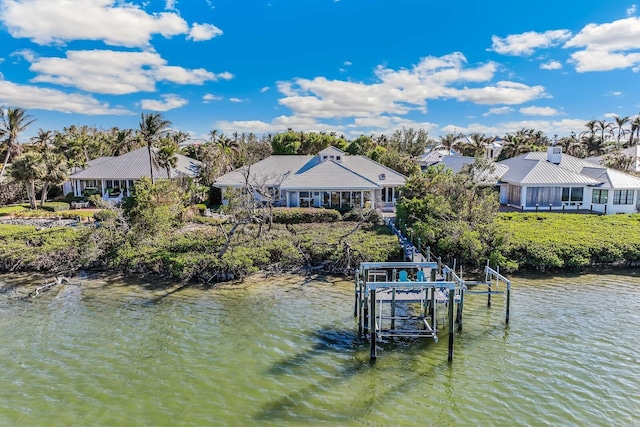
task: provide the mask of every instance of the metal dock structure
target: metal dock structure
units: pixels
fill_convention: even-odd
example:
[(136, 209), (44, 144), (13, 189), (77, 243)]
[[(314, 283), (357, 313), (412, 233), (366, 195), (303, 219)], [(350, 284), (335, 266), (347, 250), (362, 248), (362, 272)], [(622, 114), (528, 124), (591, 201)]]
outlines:
[(439, 333), (446, 327), (448, 332), (448, 361), (453, 361), (454, 332), (456, 323), (458, 331), (462, 330), (464, 301), (465, 294), (487, 294), (487, 306), (491, 308), (491, 296), (497, 294), (506, 294), (506, 303), (505, 324), (509, 323), (511, 285), (510, 281), (487, 264), (484, 281), (465, 281), (450, 268), (438, 258), (432, 261), (431, 251), (427, 250), (426, 256), (390, 222), (391, 229), (398, 237), (408, 260), (399, 262), (362, 262), (355, 275), (355, 292), (354, 315), (358, 320), (358, 335), (369, 339), (371, 360), (377, 358), (377, 343), (386, 338), (429, 338), (437, 342)]

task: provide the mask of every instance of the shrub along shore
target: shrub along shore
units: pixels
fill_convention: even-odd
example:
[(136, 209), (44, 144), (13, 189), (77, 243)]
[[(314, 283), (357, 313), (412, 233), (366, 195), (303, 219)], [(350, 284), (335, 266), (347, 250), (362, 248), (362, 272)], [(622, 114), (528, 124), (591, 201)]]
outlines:
[(0, 272), (23, 271), (52, 272), (68, 274), (81, 270), (103, 270), (135, 274), (149, 274), (208, 283), (237, 279), (258, 271), (278, 273), (308, 270), (326, 273), (346, 273), (363, 261), (381, 261), (400, 258), (401, 252), (396, 237), (390, 234), (385, 226), (347, 221), (293, 224), (274, 224), (270, 227), (251, 224), (233, 230), (233, 224), (221, 224), (209, 218), (200, 218), (171, 233), (153, 238), (131, 238), (118, 229), (117, 223), (103, 216), (99, 227), (84, 225), (38, 229), (34, 226), (0, 224)]
[[(80, 270), (101, 270), (137, 274), (149, 274), (208, 283), (237, 279), (258, 271), (273, 272), (315, 271), (326, 273), (347, 273), (363, 261), (399, 260), (402, 255), (396, 239), (386, 227), (369, 222), (345, 221), (337, 212), (304, 210), (298, 212), (279, 210), (273, 214), (273, 226), (250, 224), (238, 228), (211, 218), (195, 217), (183, 227), (168, 234), (144, 238), (126, 233), (113, 215), (105, 211), (96, 216), (102, 221), (98, 227), (89, 224), (39, 229), (35, 226), (0, 224), (0, 272), (23, 271), (51, 272), (68, 274)], [(498, 256), (502, 268), (508, 271), (525, 270), (578, 270), (595, 267), (631, 266), (640, 263), (640, 215), (611, 215), (607, 216), (543, 213), (502, 213), (496, 219), (498, 228), (506, 237)]]

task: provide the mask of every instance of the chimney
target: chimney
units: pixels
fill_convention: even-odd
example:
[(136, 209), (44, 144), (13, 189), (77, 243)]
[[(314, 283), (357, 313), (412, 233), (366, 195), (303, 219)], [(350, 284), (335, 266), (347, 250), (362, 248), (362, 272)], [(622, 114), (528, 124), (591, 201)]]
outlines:
[(562, 147), (560, 146), (552, 146), (547, 149), (547, 161), (551, 163), (558, 164), (560, 164), (562, 159)]

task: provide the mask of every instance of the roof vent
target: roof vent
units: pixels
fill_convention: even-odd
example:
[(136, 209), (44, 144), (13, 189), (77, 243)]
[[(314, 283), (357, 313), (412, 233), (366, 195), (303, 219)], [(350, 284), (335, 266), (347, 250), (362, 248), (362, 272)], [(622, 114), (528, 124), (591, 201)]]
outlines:
[(384, 180), (386, 179), (386, 175), (383, 173), (379, 175), (379, 180)]
[(562, 159), (562, 147), (560, 146), (552, 146), (547, 149), (547, 161), (551, 163), (558, 164), (560, 164)]

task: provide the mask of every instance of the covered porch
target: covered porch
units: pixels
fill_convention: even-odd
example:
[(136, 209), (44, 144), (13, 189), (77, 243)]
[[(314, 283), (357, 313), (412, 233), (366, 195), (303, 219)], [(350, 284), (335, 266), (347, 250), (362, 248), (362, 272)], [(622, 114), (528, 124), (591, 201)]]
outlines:
[(122, 198), (130, 196), (131, 189), (134, 184), (134, 180), (108, 180), (86, 179), (73, 179), (72, 177), (71, 181), (74, 197), (87, 197), (93, 195), (100, 195), (104, 201), (118, 202), (122, 200)]
[(374, 190), (341, 190), (339, 191), (327, 189), (325, 190), (315, 190), (311, 191), (305, 190), (289, 190), (285, 192), (285, 206), (290, 207), (305, 207), (328, 208), (338, 209), (358, 207), (365, 208), (375, 208), (375, 200)]

